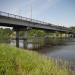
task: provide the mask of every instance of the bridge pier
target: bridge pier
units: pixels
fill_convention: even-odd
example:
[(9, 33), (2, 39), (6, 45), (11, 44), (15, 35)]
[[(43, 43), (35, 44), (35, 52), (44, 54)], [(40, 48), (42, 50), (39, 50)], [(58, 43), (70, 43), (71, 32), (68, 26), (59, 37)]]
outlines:
[(24, 48), (27, 48), (27, 44), (28, 32), (26, 29), (24, 32), (24, 37), (23, 42)]
[(19, 47), (19, 32), (20, 31), (16, 30), (16, 47), (20, 48)]
[(16, 47), (20, 48), (19, 47), (19, 31), (20, 31), (19, 27), (13, 27), (13, 29), (16, 33)]
[[(19, 41), (20, 39), (23, 40), (23, 48), (27, 48), (27, 42), (28, 34), (28, 30), (32, 28), (25, 27), (27, 28), (15, 27), (13, 27), (13, 30), (16, 31), (16, 47), (20, 48), (19, 47)], [(19, 33), (20, 31), (24, 31), (24, 35), (21, 37), (20, 38)]]

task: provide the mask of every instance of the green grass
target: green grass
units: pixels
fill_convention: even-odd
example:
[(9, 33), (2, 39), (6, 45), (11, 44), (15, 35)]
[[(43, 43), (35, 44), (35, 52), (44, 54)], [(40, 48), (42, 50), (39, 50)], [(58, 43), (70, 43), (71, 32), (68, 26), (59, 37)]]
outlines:
[[(9, 45), (4, 44), (0, 44), (0, 75), (69, 75), (69, 71), (66, 67), (65, 65), (65, 67), (61, 67), (57, 64), (55, 64), (57, 63), (53, 61), (55, 60), (50, 59), (46, 58), (48, 57), (42, 56), (39, 54), (35, 52), (21, 49), (14, 47), (13, 47)], [(64, 66), (64, 64), (62, 65)]]

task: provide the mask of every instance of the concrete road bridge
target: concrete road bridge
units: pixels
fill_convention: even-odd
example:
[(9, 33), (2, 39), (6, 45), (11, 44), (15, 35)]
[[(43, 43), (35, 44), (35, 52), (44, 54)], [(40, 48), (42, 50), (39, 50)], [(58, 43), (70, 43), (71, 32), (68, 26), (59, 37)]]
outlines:
[(8, 13), (0, 11), (0, 26), (2, 26), (13, 27), (13, 28), (16, 32), (16, 46), (19, 47), (19, 31), (22, 30), (26, 30), (26, 31), (30, 29), (40, 29), (45, 30), (51, 32), (55, 32), (68, 33), (68, 34), (72, 32), (68, 32), (68, 28), (67, 27), (59, 26), (49, 23), (44, 22), (37, 20), (32, 19), (20, 16)]

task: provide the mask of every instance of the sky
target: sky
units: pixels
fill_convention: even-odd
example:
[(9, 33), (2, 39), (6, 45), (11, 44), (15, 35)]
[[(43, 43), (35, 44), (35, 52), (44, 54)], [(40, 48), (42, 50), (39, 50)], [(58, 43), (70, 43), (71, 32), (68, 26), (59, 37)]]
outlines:
[(18, 15), (25, 17), (32, 18), (34, 19), (43, 21), (51, 23), (56, 25), (67, 26), (65, 27), (75, 26), (75, 0), (0, 0), (0, 11), (2, 11)]

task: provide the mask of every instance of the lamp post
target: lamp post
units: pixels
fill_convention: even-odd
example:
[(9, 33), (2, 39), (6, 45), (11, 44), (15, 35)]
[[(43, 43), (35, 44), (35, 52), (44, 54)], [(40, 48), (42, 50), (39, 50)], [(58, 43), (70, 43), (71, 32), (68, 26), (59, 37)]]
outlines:
[(30, 0), (30, 16), (32, 22), (32, 0)]

